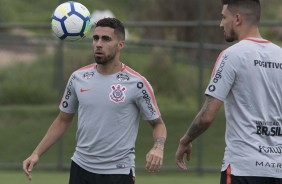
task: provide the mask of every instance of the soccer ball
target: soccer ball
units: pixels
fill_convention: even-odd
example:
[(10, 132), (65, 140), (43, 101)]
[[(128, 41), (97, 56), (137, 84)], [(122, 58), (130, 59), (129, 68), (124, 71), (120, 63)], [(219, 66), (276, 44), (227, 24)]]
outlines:
[(52, 20), (51, 23), (52, 29), (55, 35), (62, 40), (67, 40), (74, 41), (79, 40), (85, 37), (90, 32), (92, 25), (90, 20), (91, 16), (89, 11), (85, 6), (80, 3), (71, 1), (60, 4), (53, 13), (51, 20)]

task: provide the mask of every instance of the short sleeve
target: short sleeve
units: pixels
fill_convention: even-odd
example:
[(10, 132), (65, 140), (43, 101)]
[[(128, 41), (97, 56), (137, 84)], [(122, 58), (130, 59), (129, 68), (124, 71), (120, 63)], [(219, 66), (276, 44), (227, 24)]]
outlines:
[(239, 58), (237, 58), (235, 54), (231, 54), (231, 52), (227, 50), (224, 50), (219, 56), (214, 67), (212, 74), (211, 79), (207, 88), (205, 92), (206, 95), (209, 95), (214, 97), (222, 101), (224, 101), (227, 96), (229, 93), (234, 82), (236, 78), (236, 67), (235, 69), (236, 64), (238, 65)]
[(160, 112), (158, 108), (153, 89), (147, 80), (143, 77), (143, 80), (138, 82), (137, 85), (136, 99), (136, 103), (141, 112), (143, 120), (152, 120), (156, 119), (160, 117)]
[(78, 106), (78, 101), (77, 96), (75, 90), (75, 84), (76, 78), (74, 74), (72, 74), (68, 81), (65, 91), (63, 96), (59, 107), (61, 111), (68, 113), (73, 113), (77, 112)]

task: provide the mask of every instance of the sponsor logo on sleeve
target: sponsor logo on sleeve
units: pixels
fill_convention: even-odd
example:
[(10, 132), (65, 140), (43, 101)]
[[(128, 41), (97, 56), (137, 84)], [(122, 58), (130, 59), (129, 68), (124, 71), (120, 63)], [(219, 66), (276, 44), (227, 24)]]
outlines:
[(69, 100), (69, 99), (72, 95), (71, 90), (73, 85), (73, 81), (74, 81), (76, 77), (73, 75), (71, 78), (69, 83), (66, 89), (65, 96), (64, 97), (65, 101), (63, 101), (62, 105), (65, 109), (66, 108), (68, 107), (68, 103), (67, 100)]
[[(222, 78), (222, 74), (224, 70), (224, 68), (228, 58), (228, 54), (227, 56), (226, 54), (221, 57), (221, 62), (220, 60), (219, 64), (216, 64), (214, 69), (212, 73), (212, 77), (210, 85), (208, 87), (209, 92), (214, 92), (216, 89), (216, 85)], [(215, 68), (217, 68), (216, 70), (215, 72)]]
[(62, 105), (65, 109), (66, 108), (68, 107), (68, 102), (67, 101), (63, 101)]
[(146, 90), (142, 90), (143, 98), (145, 101), (149, 110), (153, 116), (156, 112), (156, 111), (153, 107), (152, 103), (151, 102), (151, 98), (148, 94)]
[(142, 89), (144, 85), (142, 82), (138, 82), (137, 85), (138, 90), (139, 89)]
[(215, 91), (216, 89), (215, 85), (209, 85), (208, 90), (211, 92)]
[(126, 97), (125, 93), (126, 89), (126, 87), (122, 86), (119, 84), (115, 85), (113, 85), (111, 86), (111, 90), (112, 90), (109, 95), (111, 101), (115, 102), (116, 103), (124, 102), (124, 101)]
[(217, 70), (216, 71), (216, 72), (213, 77), (213, 83), (217, 83), (222, 77), (222, 73), (224, 69), (224, 67), (228, 58), (228, 55), (224, 55), (222, 61), (221, 61), (219, 66)]

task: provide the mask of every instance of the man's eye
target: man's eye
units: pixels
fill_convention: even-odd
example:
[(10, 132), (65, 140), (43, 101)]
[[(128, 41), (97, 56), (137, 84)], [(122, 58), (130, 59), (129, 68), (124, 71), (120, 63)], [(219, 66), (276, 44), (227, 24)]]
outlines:
[(112, 39), (109, 37), (103, 37), (103, 40), (106, 41), (110, 41)]

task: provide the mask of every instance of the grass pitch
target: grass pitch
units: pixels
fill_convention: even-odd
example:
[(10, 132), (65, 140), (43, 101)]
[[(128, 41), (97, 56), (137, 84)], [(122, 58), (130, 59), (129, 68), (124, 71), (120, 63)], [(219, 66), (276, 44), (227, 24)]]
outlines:
[[(173, 172), (147, 173), (143, 172), (141, 173), (137, 173), (136, 181), (135, 184), (193, 184), (219, 184), (219, 174), (204, 174), (203, 176), (199, 176), (193, 173), (185, 172)], [(1, 183), (10, 184), (48, 184), (52, 183), (57, 184), (57, 183), (64, 184), (68, 183), (69, 176), (69, 172), (41, 171), (33, 171), (33, 178), (31, 182), (27, 179), (24, 173), (20, 171), (5, 171), (1, 170), (0, 173)]]

